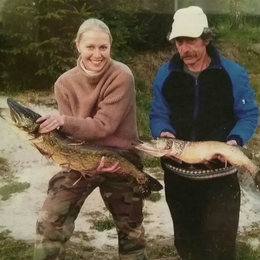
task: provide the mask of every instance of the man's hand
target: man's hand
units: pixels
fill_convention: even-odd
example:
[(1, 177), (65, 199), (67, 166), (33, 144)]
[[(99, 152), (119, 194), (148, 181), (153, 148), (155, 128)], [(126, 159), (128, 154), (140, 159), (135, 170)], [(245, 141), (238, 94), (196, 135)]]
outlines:
[(164, 137), (175, 138), (175, 137), (172, 133), (168, 132), (161, 132), (160, 137)]
[(235, 145), (237, 145), (237, 141), (235, 140), (230, 140), (226, 142), (226, 144), (231, 145), (237, 146)]
[(104, 173), (114, 173), (118, 171), (120, 169), (119, 162), (114, 163), (112, 166), (108, 167), (104, 167), (105, 165), (105, 157), (103, 156), (100, 161), (99, 165), (98, 166), (95, 170), (89, 171), (86, 172), (87, 175), (91, 177), (93, 177), (99, 174)]
[(43, 116), (36, 120), (38, 121), (35, 122), (40, 123), (40, 126), (38, 132), (42, 134), (51, 132), (52, 131), (59, 128), (60, 127), (64, 125), (65, 116), (63, 114), (62, 116), (58, 115), (45, 115), (47, 116)]

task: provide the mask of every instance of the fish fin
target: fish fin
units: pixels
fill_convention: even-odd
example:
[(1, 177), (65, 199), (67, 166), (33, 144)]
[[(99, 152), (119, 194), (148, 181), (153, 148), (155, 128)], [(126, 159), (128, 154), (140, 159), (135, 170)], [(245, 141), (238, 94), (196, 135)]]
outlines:
[(73, 186), (75, 186), (83, 177), (83, 175), (81, 175), (80, 178), (75, 181), (72, 185)]
[(143, 189), (142, 196), (144, 198), (146, 198), (150, 196), (151, 192), (155, 191), (159, 191), (163, 189), (163, 187), (161, 183), (156, 179), (151, 176), (147, 173), (144, 172), (144, 173), (146, 176), (148, 180), (143, 186), (142, 184)]
[(149, 186), (151, 187), (151, 191), (159, 191), (163, 189), (163, 186), (162, 185), (158, 180), (147, 174), (147, 176), (149, 180)]
[(213, 167), (212, 167), (210, 162), (208, 161), (207, 161), (203, 163), (208, 169), (212, 170), (215, 168)]
[(142, 144), (145, 142), (139, 139), (136, 139), (132, 141), (131, 145), (136, 146), (134, 145)]
[(163, 189), (163, 187), (161, 183), (157, 180), (148, 174), (149, 173), (143, 172), (147, 178), (147, 182), (139, 186), (139, 193), (143, 200), (144, 199), (148, 199), (148, 198), (154, 190), (155, 191), (159, 191)]
[(66, 168), (70, 168), (70, 163), (61, 163), (60, 166)]
[(78, 142), (74, 143), (68, 143), (68, 146), (80, 146), (86, 143), (84, 142), (86, 141), (84, 141), (77, 143)]
[[(222, 168), (222, 167), (226, 168), (230, 165), (234, 166), (229, 162), (229, 161), (224, 158), (223, 158), (224, 160), (223, 161), (217, 158), (217, 157), (215, 158), (214, 158), (208, 161), (209, 160), (205, 160), (202, 162), (208, 169), (213, 170), (220, 167)], [(221, 166), (218, 165), (221, 163)], [(223, 157), (222, 154), (221, 157)]]
[(34, 143), (33, 142), (33, 146), (36, 148), (37, 148), (38, 151), (43, 155), (49, 158), (53, 157), (51, 156), (53, 155), (46, 152), (41, 148)]
[(171, 159), (180, 164), (182, 164), (183, 161), (173, 156), (171, 156), (167, 157), (169, 156), (164, 156)]

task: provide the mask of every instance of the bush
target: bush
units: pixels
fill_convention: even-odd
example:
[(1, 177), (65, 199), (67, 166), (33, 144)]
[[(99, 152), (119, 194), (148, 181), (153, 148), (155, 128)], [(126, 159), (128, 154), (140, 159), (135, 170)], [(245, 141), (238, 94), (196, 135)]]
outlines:
[(110, 26), (114, 41), (113, 46), (115, 58), (124, 61), (129, 60), (130, 54), (134, 45), (142, 41), (145, 35), (146, 25), (140, 25), (134, 11), (134, 5), (130, 4), (122, 5), (129, 1), (113, 1), (108, 4), (106, 0), (96, 2), (91, 7), (92, 1), (70, 0), (10, 0), (5, 2), (3, 10), (3, 30), (0, 36), (0, 41), (4, 41), (5, 43), (0, 52), (3, 57), (1, 79), (0, 90), (5, 91), (17, 91), (29, 89), (45, 89), (50, 87), (55, 81), (60, 74), (75, 66), (77, 57), (74, 40), (79, 26), (86, 18), (95, 17), (101, 19)]
[(5, 1), (3, 12), (3, 29), (5, 34), (8, 35), (7, 43), (8, 49), (8, 58), (4, 59), (6, 64), (2, 78), (2, 84), (5, 88), (14, 90), (35, 89), (39, 89), (50, 86), (59, 75), (62, 72), (74, 66), (76, 57), (74, 53), (74, 35), (77, 30), (78, 26), (89, 14), (88, 10), (84, 4), (78, 9), (74, 4), (75, 0), (68, 1), (54, 0), (50, 1), (46, 0), (29, 1), (23, 0), (19, 1), (15, 0)]

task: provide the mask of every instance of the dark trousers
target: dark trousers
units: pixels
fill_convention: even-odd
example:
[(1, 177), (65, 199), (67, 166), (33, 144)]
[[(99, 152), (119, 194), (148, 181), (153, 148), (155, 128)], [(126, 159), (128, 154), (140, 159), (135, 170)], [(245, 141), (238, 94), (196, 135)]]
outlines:
[(223, 177), (200, 181), (192, 180), (179, 176), (167, 169), (163, 167), (165, 174), (165, 188), (166, 200), (172, 217), (174, 229), (174, 242), (177, 250), (180, 256), (183, 260), (235, 260), (235, 245), (239, 220), (240, 202), (240, 189), (237, 174), (235, 174)]

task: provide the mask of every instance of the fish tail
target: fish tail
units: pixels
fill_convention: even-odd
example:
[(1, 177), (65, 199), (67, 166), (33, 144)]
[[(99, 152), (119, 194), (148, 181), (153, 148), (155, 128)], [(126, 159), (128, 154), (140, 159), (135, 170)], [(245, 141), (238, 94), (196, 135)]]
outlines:
[(153, 191), (159, 191), (163, 189), (163, 187), (161, 183), (156, 179), (149, 175), (150, 174), (145, 173), (146, 177), (147, 177), (147, 181), (143, 184), (140, 187), (140, 192), (143, 199), (147, 199)]
[(159, 191), (163, 189), (163, 187), (161, 183), (159, 181), (148, 174), (147, 173), (148, 183), (149, 187), (150, 185), (151, 191)]

